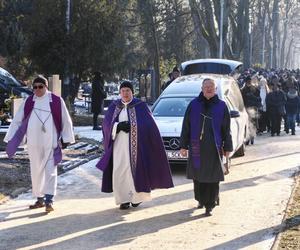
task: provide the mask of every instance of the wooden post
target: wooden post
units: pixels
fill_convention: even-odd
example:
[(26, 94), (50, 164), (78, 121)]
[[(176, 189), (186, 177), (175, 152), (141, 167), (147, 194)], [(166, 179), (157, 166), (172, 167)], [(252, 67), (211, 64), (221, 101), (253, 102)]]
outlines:
[(52, 76), (48, 78), (49, 85), (48, 87), (50, 91), (56, 95), (61, 96), (61, 80), (59, 79), (59, 75), (52, 75)]
[(24, 100), (23, 98), (14, 98), (13, 100), (12, 98), (11, 111), (12, 116), (13, 118), (19, 109)]

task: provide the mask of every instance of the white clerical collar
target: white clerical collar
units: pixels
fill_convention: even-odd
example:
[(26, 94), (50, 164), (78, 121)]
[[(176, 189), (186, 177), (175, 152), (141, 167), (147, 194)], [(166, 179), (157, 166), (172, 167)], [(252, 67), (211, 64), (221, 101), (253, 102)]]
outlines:
[(43, 96), (39, 97), (35, 95), (33, 97), (33, 101), (37, 100), (41, 100), (45, 98), (45, 97), (49, 95), (49, 93), (50, 93), (47, 89), (45, 93)]
[(132, 102), (133, 98), (128, 102), (123, 102), (122, 98), (121, 100), (122, 104), (124, 104), (126, 106)]

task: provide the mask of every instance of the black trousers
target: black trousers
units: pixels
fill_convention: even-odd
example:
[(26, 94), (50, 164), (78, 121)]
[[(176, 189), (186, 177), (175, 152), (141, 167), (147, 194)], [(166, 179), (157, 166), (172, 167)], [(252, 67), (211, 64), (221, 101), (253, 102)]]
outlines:
[(219, 197), (219, 182), (215, 183), (202, 183), (195, 180), (194, 181), (194, 190), (195, 200), (196, 200), (202, 205), (206, 207), (204, 208), (214, 208), (216, 205), (217, 201)]
[(270, 115), (271, 127), (271, 134), (273, 134), (274, 136), (275, 133), (278, 134), (280, 133), (281, 127), (282, 116), (279, 114), (272, 114)]
[(270, 125), (269, 118), (267, 112), (261, 111), (260, 110), (260, 115), (258, 124), (259, 124), (258, 132), (263, 132), (267, 130), (268, 128), (269, 130)]
[(98, 115), (101, 113), (93, 113), (93, 126), (94, 128), (98, 126)]

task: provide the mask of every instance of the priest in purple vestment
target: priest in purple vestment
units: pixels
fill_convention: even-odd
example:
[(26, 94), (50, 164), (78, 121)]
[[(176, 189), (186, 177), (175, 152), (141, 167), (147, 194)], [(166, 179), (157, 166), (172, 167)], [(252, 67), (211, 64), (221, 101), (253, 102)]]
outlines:
[(189, 155), (187, 170), (187, 178), (193, 179), (195, 199), (198, 201), (198, 208), (206, 207), (206, 216), (210, 216), (212, 210), (219, 202), (219, 182), (224, 180), (224, 172), (229, 172), (224, 167), (222, 161), (223, 156), (228, 159), (230, 153), (233, 149), (230, 128), (230, 117), (228, 109), (224, 101), (220, 100), (216, 94), (216, 86), (214, 80), (208, 78), (203, 80), (202, 91), (198, 97), (191, 101), (185, 113), (180, 140), (181, 154), (185, 156)]
[(12, 157), (21, 143), (26, 141), (30, 163), (30, 167), (32, 186), (32, 194), (37, 199), (35, 203), (29, 206), (30, 210), (44, 207), (47, 213), (54, 211), (53, 205), (53, 201), (57, 188), (57, 165), (62, 159), (61, 147), (63, 148), (75, 141), (73, 130), (72, 121), (63, 99), (48, 91), (48, 80), (42, 76), (37, 76), (33, 82), (33, 89), (34, 95), (29, 96), (21, 105), (13, 119), (4, 140), (7, 144), (6, 151), (9, 157)]
[(128, 209), (131, 205), (136, 208), (140, 203), (151, 199), (151, 190), (158, 188), (171, 188), (173, 185), (170, 168), (160, 134), (150, 111), (145, 103), (138, 99), (133, 97), (134, 90), (132, 84), (128, 81), (124, 81), (120, 86), (120, 93), (121, 99), (113, 102), (109, 107), (102, 125), (104, 142), (104, 154), (96, 166), (103, 171), (102, 188), (102, 192), (113, 192), (115, 198), (116, 204), (120, 206), (120, 209)]

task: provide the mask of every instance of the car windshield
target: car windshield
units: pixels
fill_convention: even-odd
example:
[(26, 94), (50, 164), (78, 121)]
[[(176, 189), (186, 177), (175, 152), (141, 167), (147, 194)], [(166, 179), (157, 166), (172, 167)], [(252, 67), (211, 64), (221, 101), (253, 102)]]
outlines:
[(21, 87), (22, 85), (14, 78), (7, 78), (7, 84), (13, 86), (17, 87)]
[(0, 72), (0, 80), (1, 82), (14, 87), (18, 87), (22, 86), (14, 77), (7, 72), (1, 71)]
[(193, 98), (194, 97), (175, 97), (177, 98), (171, 97), (173, 98), (164, 98), (160, 99), (158, 103), (155, 106), (153, 110), (153, 116), (160, 117), (183, 117), (185, 113), (187, 107), (190, 102)]
[(204, 73), (223, 74), (229, 74), (231, 73), (231, 69), (229, 65), (218, 63), (210, 63), (207, 62), (203, 63), (196, 63), (188, 65), (184, 70), (183, 75), (197, 74)]

